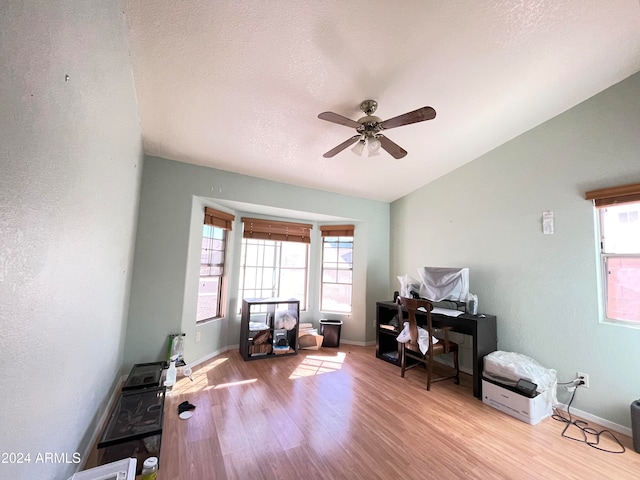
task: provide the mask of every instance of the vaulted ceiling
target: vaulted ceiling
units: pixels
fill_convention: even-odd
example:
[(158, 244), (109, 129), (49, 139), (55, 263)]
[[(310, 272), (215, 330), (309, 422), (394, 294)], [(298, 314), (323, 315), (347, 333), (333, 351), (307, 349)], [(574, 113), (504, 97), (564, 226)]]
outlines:
[[(322, 190), (391, 202), (453, 170), (568, 109), (640, 70), (640, 0), (460, 0), (456, 1), (412, 0), (400, 2), (388, 0), (196, 0), (190, 1), (124, 0), (145, 150), (147, 154)], [(364, 115), (358, 107), (365, 98), (378, 101), (377, 116), (386, 119), (429, 105), (437, 111), (435, 119), (387, 130), (383, 133), (409, 153), (398, 161), (385, 152), (376, 157), (358, 156), (348, 148), (329, 159), (322, 155), (356, 133), (353, 128), (317, 119), (321, 112), (329, 111), (356, 120)]]

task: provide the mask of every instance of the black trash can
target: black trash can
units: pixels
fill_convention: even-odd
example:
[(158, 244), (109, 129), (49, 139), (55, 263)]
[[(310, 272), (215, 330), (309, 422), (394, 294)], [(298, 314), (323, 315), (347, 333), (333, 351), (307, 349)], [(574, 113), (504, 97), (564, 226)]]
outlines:
[(320, 319), (320, 325), (319, 334), (324, 336), (322, 346), (325, 347), (339, 347), (340, 341), (340, 334), (341, 326), (343, 322), (339, 320)]
[(632, 430), (633, 444), (634, 450), (638, 453), (640, 453), (640, 400), (635, 400), (631, 405), (631, 424)]

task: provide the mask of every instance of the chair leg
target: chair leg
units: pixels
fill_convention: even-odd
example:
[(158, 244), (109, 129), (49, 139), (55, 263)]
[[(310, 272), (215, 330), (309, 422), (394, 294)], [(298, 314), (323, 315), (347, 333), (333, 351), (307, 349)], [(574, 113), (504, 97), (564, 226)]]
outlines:
[(459, 374), (459, 365), (458, 354), (458, 350), (455, 350), (454, 353), (454, 364), (456, 372), (455, 380), (455, 384), (459, 384), (460, 383)]
[(404, 344), (401, 344), (400, 350), (401, 348), (401, 378), (404, 378), (405, 376), (406, 361)]
[(427, 391), (430, 391), (431, 382), (432, 378), (433, 360), (433, 356), (430, 356), (429, 361), (427, 366)]

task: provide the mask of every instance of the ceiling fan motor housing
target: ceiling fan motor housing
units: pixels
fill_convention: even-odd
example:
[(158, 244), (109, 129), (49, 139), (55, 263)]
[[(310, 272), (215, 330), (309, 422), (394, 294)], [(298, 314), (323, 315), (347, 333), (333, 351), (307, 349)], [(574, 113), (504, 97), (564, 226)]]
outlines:
[(355, 130), (359, 133), (367, 137), (372, 137), (384, 129), (379, 124), (383, 121), (378, 117), (369, 115), (359, 119), (358, 121), (361, 125)]

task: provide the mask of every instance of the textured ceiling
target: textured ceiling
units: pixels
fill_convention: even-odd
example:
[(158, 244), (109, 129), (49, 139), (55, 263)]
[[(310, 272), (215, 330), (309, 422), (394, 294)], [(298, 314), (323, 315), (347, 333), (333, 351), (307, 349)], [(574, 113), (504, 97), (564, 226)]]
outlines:
[[(196, 0), (192, 1), (124, 0), (146, 154), (318, 189), (385, 201), (397, 199), (555, 116), (640, 70), (640, 0), (505, 0), (415, 1), (367, 0), (334, 1)], [(378, 100), (377, 116), (386, 119), (428, 105), (438, 111), (436, 119), (385, 131), (386, 135), (410, 153), (399, 161), (384, 152), (376, 157), (358, 157), (348, 149), (327, 160), (322, 154), (356, 133), (350, 128), (317, 119), (319, 112), (331, 111), (356, 120), (363, 115), (358, 108), (362, 99)]]

